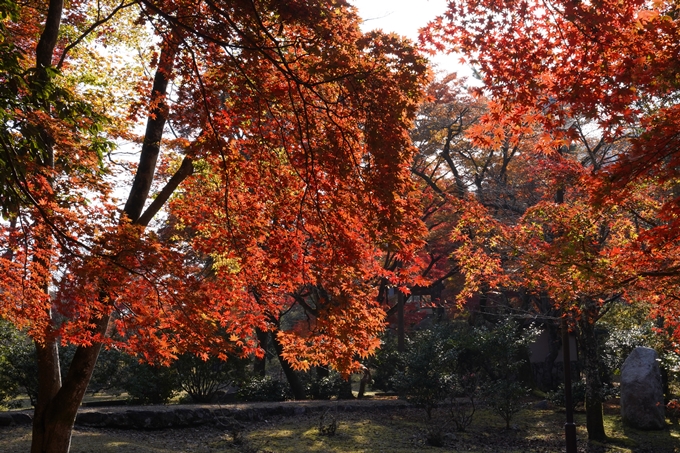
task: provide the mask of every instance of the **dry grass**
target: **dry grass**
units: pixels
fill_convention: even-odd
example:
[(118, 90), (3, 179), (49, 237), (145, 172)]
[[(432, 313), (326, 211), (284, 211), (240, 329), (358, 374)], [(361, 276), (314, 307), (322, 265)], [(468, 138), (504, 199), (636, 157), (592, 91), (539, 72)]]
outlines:
[[(74, 433), (71, 452), (76, 453), (142, 452), (159, 453), (179, 452), (302, 453), (390, 453), (451, 451), (476, 453), (487, 452), (559, 452), (564, 449), (563, 434), (564, 414), (559, 411), (528, 409), (519, 414), (512, 430), (506, 431), (500, 418), (481, 410), (467, 433), (457, 433), (447, 424), (444, 411), (436, 412), (432, 421), (427, 421), (422, 410), (411, 409), (398, 411), (335, 413), (339, 428), (334, 436), (322, 436), (318, 429), (320, 414), (278, 418), (247, 425), (241, 443), (235, 444), (230, 434), (217, 427), (155, 431), (88, 429), (78, 428)], [(680, 427), (676, 424), (665, 430), (654, 432), (642, 432), (623, 427), (618, 416), (611, 414), (606, 416), (606, 427), (612, 441), (605, 444), (589, 444), (586, 439), (584, 414), (577, 414), (579, 449), (580, 453), (680, 453)], [(0, 452), (15, 453), (29, 451), (30, 428), (17, 426), (0, 428)], [(443, 448), (430, 446), (427, 442), (428, 434), (441, 429)]]

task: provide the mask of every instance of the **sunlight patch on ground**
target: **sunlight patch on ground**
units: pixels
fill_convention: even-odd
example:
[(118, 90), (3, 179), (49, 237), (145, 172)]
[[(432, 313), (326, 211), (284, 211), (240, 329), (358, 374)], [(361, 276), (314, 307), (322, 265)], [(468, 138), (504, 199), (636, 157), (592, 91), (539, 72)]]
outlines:
[[(506, 453), (533, 453), (558, 452), (563, 450), (565, 413), (557, 411), (524, 410), (511, 422), (517, 428), (507, 431), (499, 417), (482, 407), (477, 414), (467, 433), (456, 432), (448, 419), (448, 411), (438, 409), (433, 415), (433, 420), (427, 421), (423, 410), (410, 409), (397, 412), (337, 413), (338, 428), (335, 436), (322, 436), (318, 430), (320, 415), (315, 414), (293, 417), (275, 417), (266, 422), (247, 424), (243, 434), (244, 444), (234, 445), (230, 434), (216, 427), (205, 427), (155, 431), (78, 428), (74, 433), (72, 453), (239, 453), (254, 451), (284, 453), (429, 453), (448, 451), (467, 453), (485, 453), (491, 451), (502, 451)], [(664, 430), (654, 432), (633, 430), (622, 425), (619, 415), (605, 415), (605, 427), (610, 439), (607, 443), (588, 443), (584, 413), (576, 415), (579, 451), (586, 453), (633, 453), (642, 450), (658, 453), (680, 453), (680, 427), (675, 423)], [(24, 453), (30, 449), (30, 428), (25, 426), (0, 427), (0, 453)], [(438, 426), (445, 432), (445, 449), (427, 445), (427, 432)]]

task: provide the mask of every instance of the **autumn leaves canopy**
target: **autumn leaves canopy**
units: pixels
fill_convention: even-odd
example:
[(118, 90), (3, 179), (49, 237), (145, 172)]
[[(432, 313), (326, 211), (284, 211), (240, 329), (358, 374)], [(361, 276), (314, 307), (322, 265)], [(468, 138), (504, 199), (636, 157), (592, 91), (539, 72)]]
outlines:
[[(41, 342), (56, 339), (85, 346), (102, 341), (163, 363), (184, 350), (221, 355), (260, 353), (255, 330), (277, 330), (281, 314), (302, 306), (299, 327), (279, 334), (287, 358), (298, 367), (331, 362), (344, 371), (375, 349), (385, 315), (373, 292), (377, 279), (385, 277), (378, 260), (388, 246), (408, 256), (421, 227), (413, 214), (416, 205), (408, 165), (413, 153), (408, 134), (426, 79), (426, 62), (409, 43), (393, 35), (360, 32), (355, 11), (344, 2), (156, 1), (130, 2), (50, 2), (50, 12), (43, 2), (16, 3), (3, 1), (3, 90), (2, 194), (3, 198), (1, 312)], [(137, 51), (154, 76), (138, 73), (136, 79), (96, 80), (97, 64), (106, 61), (108, 50), (128, 53), (126, 64), (133, 65)], [(41, 68), (35, 53), (47, 17), (60, 29), (49, 61), (61, 68)], [(139, 163), (110, 159), (115, 140), (119, 149), (143, 148)], [(105, 90), (116, 105), (89, 102), (91, 93)], [(135, 137), (136, 119), (149, 116), (143, 137)], [(119, 198), (132, 176), (135, 181), (124, 208)], [(111, 58), (110, 70), (129, 77)], [(118, 27), (133, 27), (128, 37), (118, 32)], [(106, 329), (95, 328), (110, 316)]]
[[(471, 132), (476, 141), (524, 141), (523, 153), (544, 181), (543, 201), (530, 208), (521, 220), (501, 237), (512, 238), (501, 247), (500, 236), (495, 240), (496, 252), (486, 243), (488, 265), (496, 264), (494, 275), (511, 270), (514, 275), (523, 274), (523, 285), (550, 292), (556, 299), (572, 304), (582, 295), (602, 301), (616, 295), (627, 295), (627, 300), (655, 301), (668, 322), (674, 322), (668, 310), (676, 311), (677, 257), (677, 88), (678, 5), (673, 1), (584, 2), (567, 0), (554, 2), (532, 1), (450, 1), (449, 8), (422, 36), (432, 48), (462, 51), (481, 74), (490, 103), (484, 129)], [(515, 264), (502, 266), (501, 259)], [(474, 237), (464, 233), (462, 240)], [(471, 268), (485, 268), (473, 263)]]
[[(580, 298), (645, 297), (667, 307), (673, 304), (677, 264), (677, 105), (677, 6), (672, 2), (610, 2), (456, 1), (423, 32), (423, 41), (433, 49), (462, 51), (485, 79), (484, 91), (466, 99), (481, 119), (466, 130), (466, 140), (479, 152), (497, 150), (484, 172), (502, 169), (492, 191), (481, 173), (476, 186), (470, 168), (480, 162), (471, 154), (463, 174), (449, 173), (445, 191), (432, 180), (434, 162), (450, 166), (452, 157), (423, 148), (416, 161), (409, 134), (428, 79), (425, 61), (410, 42), (378, 32), (361, 34), (354, 9), (340, 1), (147, 1), (50, 3), (2, 1), (2, 144), (0, 161), (2, 209), (1, 313), (41, 341), (58, 338), (84, 345), (102, 341), (165, 362), (184, 350), (221, 355), (259, 353), (255, 330), (277, 330), (287, 359), (300, 368), (329, 363), (345, 371), (376, 348), (386, 308), (377, 297), (379, 284), (405, 288), (445, 281), (460, 269), (467, 277), (460, 301), (485, 285), (526, 287), (572, 306)], [(430, 113), (442, 114), (447, 81), (429, 88)], [(115, 150), (142, 149), (140, 162), (108, 159)], [(514, 209), (497, 208), (484, 193), (514, 201)], [(293, 328), (280, 329), (283, 313), (296, 313)], [(144, 135), (137, 138), (141, 119), (148, 121)], [(151, 72), (130, 71), (137, 62)], [(103, 64), (118, 78), (101, 75)], [(122, 65), (112, 55), (128, 52)], [(49, 25), (58, 31), (49, 42)]]

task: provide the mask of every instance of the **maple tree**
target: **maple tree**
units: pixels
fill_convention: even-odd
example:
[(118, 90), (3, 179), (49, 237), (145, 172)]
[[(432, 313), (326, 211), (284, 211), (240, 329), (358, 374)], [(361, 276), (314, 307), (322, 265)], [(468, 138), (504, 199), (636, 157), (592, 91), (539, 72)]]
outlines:
[[(535, 170), (536, 162), (530, 158), (532, 148), (539, 134), (535, 128), (498, 118), (497, 105), (467, 87), (465, 80), (451, 74), (432, 84), (428, 90), (428, 99), (421, 107), (412, 136), (419, 150), (411, 170), (422, 185), (423, 219), (430, 230), (426, 246), (420, 253), (422, 273), (421, 278), (434, 283), (411, 290), (415, 292), (437, 289), (436, 284), (441, 282), (439, 304), (445, 303), (447, 308), (455, 310), (455, 296), (466, 277), (470, 285), (474, 276), (461, 271), (455, 252), (461, 247), (470, 249), (467, 239), (451, 240), (451, 232), (462, 218), (473, 218), (480, 213), (480, 222), (487, 217), (504, 225), (514, 225), (527, 209), (539, 202), (546, 193), (546, 181)], [(542, 368), (535, 368), (537, 384), (546, 391), (556, 387), (552, 372), (559, 348), (559, 324), (554, 321), (558, 311), (543, 293), (529, 291), (521, 286), (508, 284), (500, 291), (480, 280), (476, 291), (465, 291), (465, 310), (473, 323), (478, 317), (495, 324), (498, 320), (498, 311), (509, 312), (521, 317), (531, 316), (549, 333), (551, 352)]]
[[(572, 327), (578, 335), (586, 381), (587, 426), (590, 438), (605, 438), (602, 414), (603, 390), (601, 378), (601, 360), (594, 324), (619, 300), (631, 302), (652, 298), (655, 290), (637, 285), (640, 272), (632, 264), (640, 249), (637, 239), (653, 227), (649, 222), (660, 217), (660, 208), (668, 193), (654, 184), (639, 185), (626, 199), (605, 204), (594, 203), (590, 195), (590, 181), (599, 176), (597, 162), (607, 161), (626, 148), (620, 143), (606, 143), (601, 137), (594, 141), (584, 136), (560, 152), (558, 162), (525, 145), (522, 158), (533, 164), (536, 178), (544, 182), (536, 187), (542, 195), (538, 201), (528, 206), (521, 216), (513, 218), (499, 218), (493, 209), (469, 202), (453, 230), (453, 239), (461, 245), (452, 253), (466, 277), (465, 287), (458, 298), (463, 302), (481, 291), (523, 291), (530, 296), (527, 304), (515, 307), (540, 316), (557, 316), (559, 312), (550, 307), (556, 307), (573, 321)], [(584, 130), (577, 120), (574, 125), (575, 130)], [(544, 294), (551, 303), (546, 306)]]
[(452, 308), (460, 277), (460, 269), (451, 254), (461, 245), (450, 239), (450, 233), (467, 206), (469, 197), (495, 211), (497, 217), (517, 218), (532, 200), (531, 185), (524, 176), (522, 159), (518, 159), (521, 140), (513, 142), (493, 139), (493, 134), (480, 140), (471, 139), (469, 133), (480, 128), (479, 121), (488, 111), (486, 99), (471, 96), (464, 80), (453, 74), (449, 74), (429, 84), (426, 101), (421, 104), (411, 136), (418, 151), (411, 166), (411, 172), (419, 190), (421, 218), (428, 232), (423, 246), (405, 262), (402, 253), (397, 260), (396, 255), (387, 253), (383, 266), (395, 272), (392, 283), (401, 286), (395, 302), (388, 310), (388, 315), (397, 314), (398, 346), (403, 345), (405, 317), (410, 316), (411, 325), (424, 317), (423, 311), (404, 313), (416, 306), (434, 309), (439, 315)]
[[(551, 188), (544, 201), (528, 211), (518, 226), (510, 229), (492, 221), (479, 232), (479, 217), (471, 219), (456, 234), (469, 241), (471, 230), (480, 233), (477, 244), (470, 240), (467, 253), (459, 256), (469, 264), (473, 287), (483, 280), (500, 284), (510, 278), (502, 267), (504, 258), (520, 259), (515, 268), (526, 286), (545, 289), (566, 314), (571, 309), (579, 327), (586, 361), (588, 428), (590, 438), (604, 438), (596, 365), (597, 355), (594, 324), (612, 300), (622, 297), (629, 301), (644, 297), (655, 301), (653, 315), (663, 314), (672, 327), (674, 316), (668, 316), (668, 310), (677, 310), (677, 195), (674, 188), (677, 184), (675, 141), (677, 134), (677, 58), (678, 32), (677, 3), (669, 1), (594, 2), (562, 1), (488, 1), (450, 1), (448, 11), (424, 31), (422, 38), (438, 48), (461, 50), (480, 70), (485, 83), (484, 89), (497, 104), (499, 113), (491, 120), (533, 125), (543, 131), (534, 150)], [(589, 139), (587, 129), (597, 132)], [(497, 245), (506, 244), (505, 253)]]
[(529, 175), (528, 167), (529, 163), (525, 157), (525, 148), (531, 145), (531, 129), (511, 137), (513, 125), (496, 123), (491, 127), (483, 120), (491, 114), (489, 109), (494, 107), (484, 97), (472, 96), (466, 82), (451, 74), (431, 84), (428, 90), (428, 100), (422, 104), (412, 136), (419, 151), (410, 169), (421, 186), (422, 218), (429, 231), (426, 246), (420, 252), (421, 284), (432, 287), (458, 274), (460, 269), (451, 255), (464, 244), (451, 240), (450, 234), (460, 220), (472, 206), (481, 206), (492, 212), (494, 217), (506, 223), (513, 223), (531, 206), (540, 200), (542, 184), (540, 180)]
[[(301, 307), (310, 319), (291, 331), (279, 330), (276, 336), (282, 354), (296, 369), (326, 363), (345, 373), (376, 348), (385, 313), (373, 294), (378, 278), (387, 275), (376, 259), (387, 247), (408, 255), (412, 238), (420, 234), (408, 164), (413, 152), (408, 133), (427, 74), (425, 61), (408, 41), (378, 32), (361, 34), (355, 10), (343, 1), (84, 1), (21, 2), (0, 1), (3, 35), (0, 45), (2, 119), (0, 161), (2, 209), (0, 275), (0, 315), (31, 334), (37, 349), (39, 389), (33, 424), (32, 452), (68, 452), (73, 422), (102, 346), (124, 350), (150, 362), (168, 363), (186, 350), (201, 357), (261, 354), (256, 332), (277, 330), (280, 317), (294, 306)], [(111, 160), (115, 140), (132, 140), (141, 149), (137, 164)], [(61, 374), (57, 353), (60, 342), (78, 346), (68, 371)], [(129, 69), (133, 59), (135, 47), (153, 76)], [(131, 181), (125, 204), (117, 205), (123, 181)], [(135, 139), (135, 127), (142, 118), (147, 120), (143, 136)]]

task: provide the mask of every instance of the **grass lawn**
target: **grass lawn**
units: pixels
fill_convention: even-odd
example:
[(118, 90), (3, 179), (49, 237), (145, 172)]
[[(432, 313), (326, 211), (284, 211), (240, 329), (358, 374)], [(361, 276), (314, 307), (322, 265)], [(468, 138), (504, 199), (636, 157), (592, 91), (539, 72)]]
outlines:
[[(334, 436), (321, 435), (318, 428), (320, 413), (293, 417), (279, 417), (246, 425), (241, 433), (242, 441), (236, 444), (225, 428), (207, 427), (154, 431), (118, 430), (77, 428), (74, 433), (71, 452), (76, 453), (143, 452), (166, 453), (172, 452), (309, 453), (369, 453), (434, 452), (449, 451), (479, 453), (486, 452), (559, 452), (564, 450), (563, 429), (565, 413), (553, 410), (526, 409), (516, 416), (511, 430), (506, 430), (500, 418), (484, 410), (478, 411), (472, 424), (465, 433), (459, 433), (447, 424), (444, 410), (435, 411), (432, 420), (428, 421), (423, 410), (413, 409), (395, 411), (335, 412), (328, 413), (337, 420), (337, 430)], [(577, 413), (579, 452), (656, 453), (680, 453), (680, 426), (676, 423), (661, 431), (643, 432), (624, 427), (616, 414), (611, 409), (605, 417), (606, 429), (611, 441), (603, 444), (586, 442), (585, 414)], [(9, 453), (28, 452), (30, 441), (30, 428), (21, 426), (0, 427), (0, 451)], [(441, 432), (442, 447), (428, 446), (428, 433)]]

